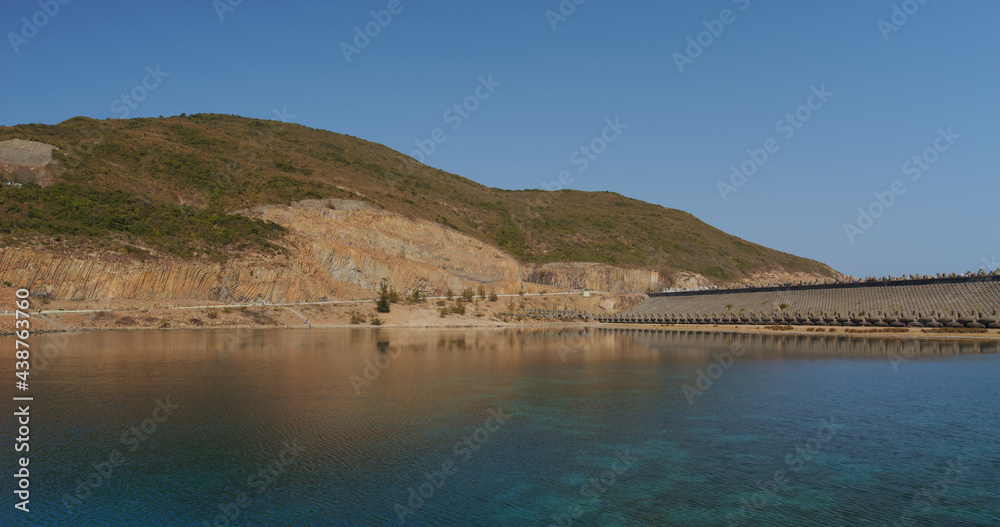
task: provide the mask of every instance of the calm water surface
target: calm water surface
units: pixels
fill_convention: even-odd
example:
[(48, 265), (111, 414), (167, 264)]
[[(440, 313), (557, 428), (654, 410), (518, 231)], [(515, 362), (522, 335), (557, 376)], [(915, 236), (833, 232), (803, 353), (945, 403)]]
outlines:
[[(272, 525), (281, 526), (528, 526), (763, 525), (870, 526), (903, 525), (1000, 526), (1000, 359), (996, 344), (929, 343), (825, 337), (756, 337), (626, 330), (198, 330), (93, 332), (33, 339), (36, 358), (47, 348), (50, 359), (36, 361), (31, 378), (31, 513), (13, 509), (13, 478), (7, 477), (1, 525), (88, 526)], [(5, 475), (16, 471), (12, 449), (0, 457)], [(13, 444), (13, 417), (0, 421), (6, 444)], [(0, 372), (12, 380), (13, 359), (0, 363)], [(3, 349), (14, 349), (11, 339), (1, 339)]]

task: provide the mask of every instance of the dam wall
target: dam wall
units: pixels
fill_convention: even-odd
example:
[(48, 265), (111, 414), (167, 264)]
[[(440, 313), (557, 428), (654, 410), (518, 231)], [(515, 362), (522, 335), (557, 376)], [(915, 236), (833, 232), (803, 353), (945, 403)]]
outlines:
[(685, 324), (764, 324), (923, 327), (979, 327), (1000, 328), (1000, 270), (991, 275), (887, 281), (698, 291), (650, 294), (642, 304), (620, 314), (596, 316), (597, 320), (605, 322)]

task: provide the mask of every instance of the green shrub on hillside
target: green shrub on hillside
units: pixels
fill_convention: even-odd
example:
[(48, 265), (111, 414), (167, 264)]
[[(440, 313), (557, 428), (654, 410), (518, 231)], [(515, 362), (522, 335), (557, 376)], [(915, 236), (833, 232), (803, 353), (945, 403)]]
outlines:
[[(51, 236), (79, 236), (101, 238), (116, 235), (141, 240), (143, 244), (179, 256), (190, 256), (196, 252), (217, 252), (221, 249), (261, 249), (274, 252), (279, 248), (271, 243), (285, 232), (284, 228), (274, 223), (209, 209), (197, 210), (190, 207), (155, 204), (123, 191), (99, 191), (76, 185), (59, 184), (43, 188), (33, 184), (27, 184), (22, 187), (7, 187), (0, 190), (0, 234), (35, 234)], [(142, 251), (123, 241), (123, 250), (127, 252)]]
[(392, 297), (399, 297), (388, 285), (387, 279), (383, 278), (380, 282), (378, 293), (378, 297), (376, 300), (376, 310), (380, 313), (389, 313), (391, 308), (390, 305), (390, 301)]
[[(341, 198), (362, 200), (407, 217), (435, 221), (458, 232), (497, 246), (525, 262), (585, 261), (655, 270), (669, 277), (677, 271), (697, 272), (717, 283), (746, 278), (763, 271), (786, 270), (833, 276), (832, 270), (817, 262), (775, 251), (729, 235), (702, 222), (690, 214), (608, 192), (513, 190), (494, 189), (422, 164), (408, 156), (362, 139), (299, 125), (220, 114), (195, 114), (181, 117), (98, 120), (77, 116), (57, 125), (25, 124), (0, 128), (0, 140), (19, 138), (44, 142), (58, 147), (50, 171), (64, 184), (76, 184), (98, 192), (122, 191), (156, 210), (148, 219), (169, 229), (174, 220), (157, 217), (189, 203), (213, 211), (231, 211), (260, 205), (281, 204), (312, 198)], [(50, 213), (21, 211), (7, 223), (15, 236), (52, 229)], [(207, 243), (204, 228), (197, 233), (176, 236), (152, 233), (146, 236), (172, 246), (171, 251), (189, 251), (184, 245), (194, 239)], [(95, 238), (110, 230), (87, 223), (77, 230)], [(32, 230), (21, 228), (29, 218), (33, 223)], [(69, 229), (64, 223), (56, 231)]]

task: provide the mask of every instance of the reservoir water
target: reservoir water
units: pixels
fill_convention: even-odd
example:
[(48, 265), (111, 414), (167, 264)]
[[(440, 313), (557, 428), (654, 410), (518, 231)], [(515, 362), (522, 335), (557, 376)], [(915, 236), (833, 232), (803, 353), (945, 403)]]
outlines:
[[(814, 336), (755, 336), (643, 330), (571, 329), (362, 329), (109, 331), (33, 337), (30, 415), (30, 513), (15, 509), (15, 402), (1, 421), (5, 504), (1, 525), (74, 526), (553, 526), (768, 525), (807, 526), (1000, 526), (1000, 359), (997, 342), (921, 341)], [(14, 386), (13, 358), (0, 362), (0, 371)], [(15, 349), (10, 337), (0, 340), (3, 350)]]

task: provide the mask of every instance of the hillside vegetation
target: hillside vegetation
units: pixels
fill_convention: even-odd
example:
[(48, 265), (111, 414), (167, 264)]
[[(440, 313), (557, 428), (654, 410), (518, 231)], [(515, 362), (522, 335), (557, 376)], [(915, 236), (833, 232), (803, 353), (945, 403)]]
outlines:
[(285, 123), (214, 114), (102, 121), (79, 117), (54, 125), (27, 124), (0, 128), (0, 140), (22, 138), (55, 145), (54, 163), (48, 167), (59, 183), (43, 188), (30, 184), (0, 189), (0, 230), (7, 246), (32, 236), (86, 243), (113, 244), (119, 250), (143, 246), (180, 256), (199, 254), (221, 259), (241, 251), (279, 251), (284, 229), (272, 223), (229, 213), (254, 206), (285, 203), (312, 198), (346, 198), (366, 201), (391, 211), (437, 222), (495, 245), (526, 262), (586, 261), (657, 270), (671, 277), (678, 271), (695, 272), (722, 283), (765, 271), (807, 272), (831, 277), (833, 271), (821, 263), (766, 248), (729, 235), (684, 212), (605, 192), (520, 190), (510, 191), (486, 187), (454, 174), (431, 168), (387, 147), (342, 134)]

